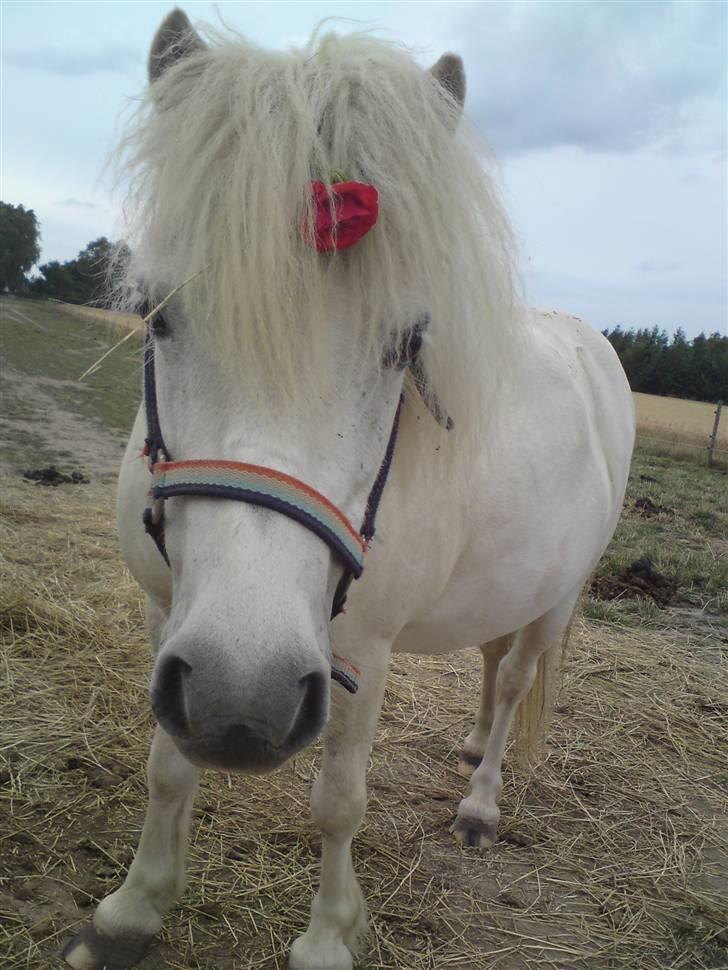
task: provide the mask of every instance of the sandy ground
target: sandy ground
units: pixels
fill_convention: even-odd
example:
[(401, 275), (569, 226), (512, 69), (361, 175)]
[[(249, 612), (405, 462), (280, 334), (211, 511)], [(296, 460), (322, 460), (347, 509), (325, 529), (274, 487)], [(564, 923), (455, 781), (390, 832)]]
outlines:
[[(79, 470), (88, 476), (109, 482), (117, 476), (126, 443), (125, 436), (71, 410), (60, 404), (52, 390), (68, 386), (79, 387), (76, 382), (62, 381), (47, 377), (31, 378), (4, 364), (2, 374), (4, 387), (22, 407), (23, 416), (6, 416), (4, 408), (0, 410), (0, 441), (27, 436), (28, 442), (35, 442), (26, 451), (26, 467), (35, 468), (48, 463), (48, 455), (58, 455), (57, 463), (62, 463), (64, 471)], [(20, 470), (17, 457), (3, 448), (0, 452), (0, 474), (12, 474)], [(38, 460), (32, 456), (35, 450)], [(34, 327), (39, 325), (29, 321)]]

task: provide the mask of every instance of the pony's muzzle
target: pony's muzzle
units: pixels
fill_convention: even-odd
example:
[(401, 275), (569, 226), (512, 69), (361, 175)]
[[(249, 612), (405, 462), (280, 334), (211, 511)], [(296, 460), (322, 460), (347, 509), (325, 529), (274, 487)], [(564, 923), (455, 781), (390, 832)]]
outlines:
[(301, 674), (296, 663), (289, 664), (287, 670), (277, 666), (251, 672), (223, 670), (208, 657), (184, 658), (177, 653), (164, 650), (157, 659), (150, 690), (153, 710), (160, 725), (174, 740), (181, 753), (198, 766), (259, 773), (274, 769), (317, 737), (327, 720), (329, 703), (329, 670), (322, 664)]

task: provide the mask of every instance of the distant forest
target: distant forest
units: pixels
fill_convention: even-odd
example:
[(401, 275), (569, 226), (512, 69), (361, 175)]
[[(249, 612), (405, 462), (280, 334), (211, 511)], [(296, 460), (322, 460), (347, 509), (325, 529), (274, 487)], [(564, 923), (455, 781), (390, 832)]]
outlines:
[(633, 391), (709, 402), (728, 401), (728, 338), (716, 332), (707, 337), (703, 333), (689, 341), (681, 328), (670, 339), (665, 331), (657, 327), (625, 331), (619, 327), (602, 331), (617, 352)]

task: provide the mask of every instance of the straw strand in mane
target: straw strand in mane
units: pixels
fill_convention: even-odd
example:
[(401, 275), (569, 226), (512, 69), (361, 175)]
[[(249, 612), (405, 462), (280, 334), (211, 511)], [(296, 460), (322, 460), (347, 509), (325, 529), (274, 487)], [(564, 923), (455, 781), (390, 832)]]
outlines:
[[(511, 234), (484, 163), (484, 150), (460, 116), (460, 107), (431, 73), (420, 68), (406, 49), (365, 34), (315, 34), (304, 48), (286, 53), (264, 51), (233, 34), (204, 30), (209, 45), (178, 61), (152, 84), (118, 152), (123, 173), (132, 180), (127, 209), (134, 257), (129, 274), (142, 270), (150, 287), (162, 290), (204, 268), (204, 273), (182, 293), (184, 308), (221, 362), (245, 361), (265, 373), (267, 387), (285, 397), (292, 387), (304, 394), (326, 340), (327, 303), (334, 283), (345, 286), (352, 338), (359, 345), (358, 361), (381, 352), (384, 340), (411, 327), (418, 313), (427, 310), (431, 323), (423, 357), (434, 387), (462, 432), (478, 423), (518, 352), (518, 314), (512, 288)], [(301, 241), (300, 223), (311, 216), (310, 179), (325, 178), (332, 169), (344, 169), (349, 178), (375, 184), (380, 196), (380, 218), (374, 229), (351, 250), (322, 256)]]

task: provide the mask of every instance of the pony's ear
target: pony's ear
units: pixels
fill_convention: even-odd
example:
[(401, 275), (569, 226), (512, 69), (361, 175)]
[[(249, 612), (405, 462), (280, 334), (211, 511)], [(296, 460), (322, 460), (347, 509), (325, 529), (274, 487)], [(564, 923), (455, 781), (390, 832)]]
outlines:
[(452, 53), (444, 53), (430, 69), (431, 74), (458, 105), (462, 108), (465, 100), (466, 86), (464, 66), (461, 57)]
[(150, 83), (155, 81), (171, 66), (178, 60), (194, 52), (204, 49), (206, 45), (193, 28), (186, 14), (180, 8), (175, 8), (165, 19), (160, 26), (152, 42), (148, 62), (148, 73)]

